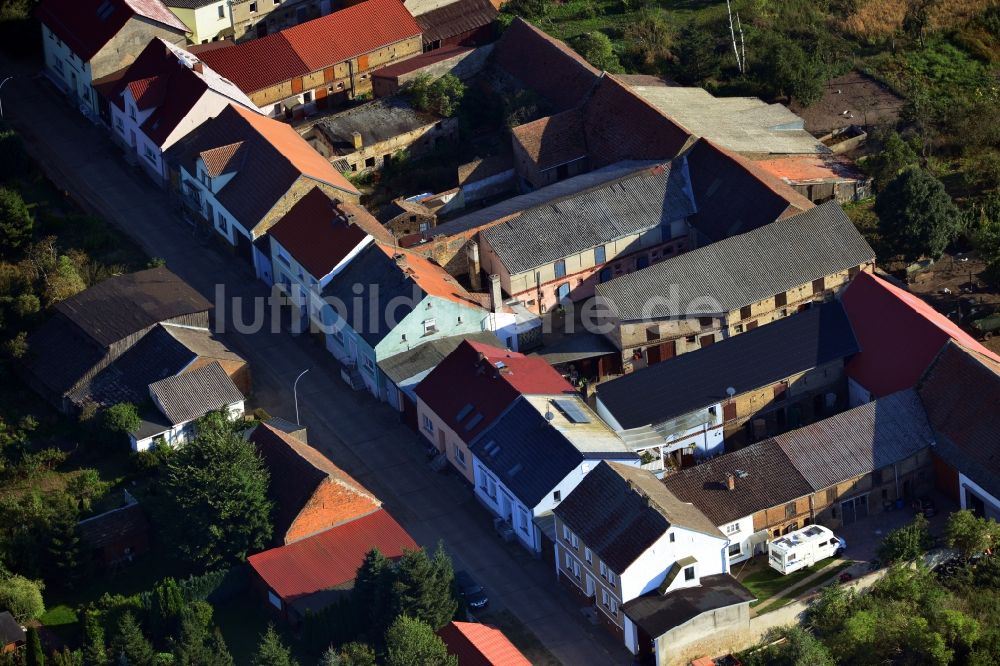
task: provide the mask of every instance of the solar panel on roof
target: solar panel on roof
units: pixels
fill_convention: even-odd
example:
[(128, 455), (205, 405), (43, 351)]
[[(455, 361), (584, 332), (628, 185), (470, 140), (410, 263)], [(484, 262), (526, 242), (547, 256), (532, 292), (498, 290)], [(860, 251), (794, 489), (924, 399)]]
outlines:
[(571, 400), (553, 400), (557, 407), (563, 412), (567, 419), (574, 423), (589, 423), (591, 419), (578, 403)]

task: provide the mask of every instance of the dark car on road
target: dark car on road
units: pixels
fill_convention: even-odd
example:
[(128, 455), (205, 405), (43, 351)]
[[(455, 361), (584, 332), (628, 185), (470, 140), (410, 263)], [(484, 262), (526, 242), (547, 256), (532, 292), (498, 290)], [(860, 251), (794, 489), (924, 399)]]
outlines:
[(458, 571), (455, 575), (455, 581), (459, 592), (462, 598), (470, 609), (480, 609), (484, 608), (488, 605), (489, 601), (485, 588), (478, 583), (466, 571)]

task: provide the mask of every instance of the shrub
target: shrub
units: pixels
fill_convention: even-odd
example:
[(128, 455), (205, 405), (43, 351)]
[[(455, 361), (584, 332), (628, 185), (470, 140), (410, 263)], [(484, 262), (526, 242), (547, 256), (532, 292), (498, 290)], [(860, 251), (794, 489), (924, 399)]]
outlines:
[(141, 425), (141, 419), (138, 412), (138, 408), (134, 404), (125, 402), (113, 405), (105, 410), (102, 416), (102, 424), (107, 432), (116, 435), (128, 434), (136, 430)]
[(42, 594), (45, 585), (38, 581), (33, 581), (18, 575), (10, 575), (0, 581), (0, 607), (9, 610), (15, 619), (22, 624), (28, 623), (44, 614), (45, 610)]

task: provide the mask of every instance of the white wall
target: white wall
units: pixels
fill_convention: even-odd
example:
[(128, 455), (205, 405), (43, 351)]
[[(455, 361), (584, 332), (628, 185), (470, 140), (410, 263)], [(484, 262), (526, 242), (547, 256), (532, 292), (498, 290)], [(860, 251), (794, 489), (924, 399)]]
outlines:
[(727, 541), (721, 534), (713, 536), (673, 525), (656, 543), (637, 558), (621, 576), (622, 599), (623, 603), (658, 588), (675, 562), (690, 556), (696, 559), (694, 580), (685, 581), (683, 571), (676, 576), (669, 587), (669, 591), (698, 585), (701, 577), (728, 572), (728, 564), (725, 553)]
[[(737, 555), (729, 555), (728, 560), (730, 565), (746, 560), (753, 556), (753, 545), (750, 540), (754, 533), (753, 518), (751, 515), (718, 527), (729, 539), (729, 546), (740, 545), (740, 553)], [(730, 531), (731, 528), (736, 530)]]
[[(195, 20), (194, 33), (191, 38), (194, 43), (202, 43), (215, 40), (220, 32), (233, 26), (229, 5), (229, 0), (218, 0), (220, 1), (194, 10)], [(218, 9), (221, 5), (223, 15), (220, 19)]]
[(967, 493), (970, 491), (981, 499), (985, 505), (985, 513), (987, 517), (991, 517), (1000, 520), (1000, 500), (989, 493), (962, 473), (959, 472), (960, 505), (962, 509), (972, 508), (968, 504), (968, 498)]
[[(196, 435), (194, 419), (175, 425), (168, 429), (140, 440), (136, 439), (130, 435), (130, 440), (133, 451), (146, 451), (154, 447), (156, 438), (160, 436), (169, 447), (177, 447), (186, 443)], [(227, 406), (231, 418), (235, 419), (243, 416), (245, 408), (245, 403), (241, 401)]]
[(43, 37), (43, 47), (47, 72), (58, 83), (81, 103), (85, 105), (87, 114), (96, 116), (97, 112), (96, 101), (96, 94), (91, 87), (92, 75), (89, 63), (82, 62), (70, 48), (44, 25), (42, 29)]

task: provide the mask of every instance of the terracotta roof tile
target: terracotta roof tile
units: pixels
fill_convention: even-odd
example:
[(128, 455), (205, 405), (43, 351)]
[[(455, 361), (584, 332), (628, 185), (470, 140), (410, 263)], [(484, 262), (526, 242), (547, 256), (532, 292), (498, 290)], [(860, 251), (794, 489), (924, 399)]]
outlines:
[(510, 131), (539, 169), (544, 170), (582, 158), (587, 157), (587, 147), (583, 129), (583, 116), (577, 108), (515, 127)]
[(239, 141), (202, 151), (199, 155), (205, 165), (208, 175), (213, 178), (226, 173), (230, 166), (236, 167), (236, 157), (244, 143), (243, 141)]
[(457, 656), (462, 666), (530, 666), (530, 662), (510, 641), (500, 630), (485, 624), (453, 621), (438, 631), (438, 636), (446, 643), (449, 654)]

